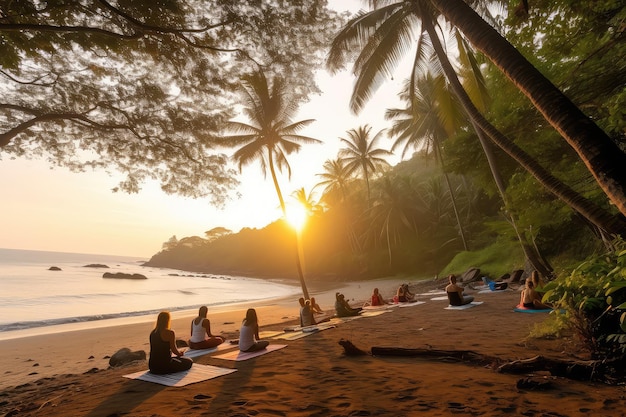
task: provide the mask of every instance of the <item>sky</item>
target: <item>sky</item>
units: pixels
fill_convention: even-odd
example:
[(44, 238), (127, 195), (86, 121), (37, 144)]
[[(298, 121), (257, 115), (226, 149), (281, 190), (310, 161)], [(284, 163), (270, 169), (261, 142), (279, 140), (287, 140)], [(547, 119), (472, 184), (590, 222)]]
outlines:
[[(148, 258), (160, 251), (163, 244), (172, 237), (204, 236), (204, 232), (216, 227), (225, 227), (237, 233), (242, 227), (261, 228), (281, 217), (275, 190), (270, 178), (264, 178), (259, 164), (246, 165), (239, 177), (241, 184), (237, 189), (242, 198), (232, 200), (222, 209), (211, 206), (208, 199), (193, 199), (162, 193), (157, 182), (146, 182), (138, 194), (114, 193), (110, 190), (118, 184), (120, 178), (101, 171), (73, 173), (64, 168), (53, 168), (44, 160), (10, 159), (3, 154), (0, 164), (0, 248), (133, 256)], [(370, 125), (374, 134), (389, 125), (383, 118), (386, 108), (401, 106), (396, 96), (405, 77), (399, 69), (398, 75), (388, 80), (357, 117), (349, 111), (348, 105), (354, 80), (347, 71), (333, 76), (322, 70), (318, 74), (317, 81), (323, 93), (302, 106), (294, 121), (313, 118), (317, 120), (301, 133), (323, 141), (323, 145), (305, 145), (299, 153), (288, 156), (292, 171), (291, 179), (282, 174), (278, 181), (288, 202), (292, 192), (303, 187), (308, 192), (321, 180), (316, 174), (322, 173), (324, 161), (336, 158), (341, 145), (339, 137), (347, 137), (346, 132), (366, 124)], [(393, 141), (385, 137), (378, 145), (386, 150), (391, 147)], [(388, 158), (392, 165), (400, 161), (399, 155)], [(360, 3), (351, 1), (356, 12)]]

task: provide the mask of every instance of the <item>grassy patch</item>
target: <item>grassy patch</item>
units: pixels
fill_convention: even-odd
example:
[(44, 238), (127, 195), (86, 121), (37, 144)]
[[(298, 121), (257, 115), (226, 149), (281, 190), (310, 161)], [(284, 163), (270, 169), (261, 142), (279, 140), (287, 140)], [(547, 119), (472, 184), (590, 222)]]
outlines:
[(466, 251), (458, 253), (446, 267), (441, 271), (440, 275), (447, 275), (451, 273), (457, 274), (461, 274), (471, 267), (479, 268), (481, 272), (493, 278), (496, 278), (506, 273), (510, 273), (514, 270), (524, 268), (524, 257), (523, 252), (520, 246), (517, 242), (497, 242), (478, 251)]

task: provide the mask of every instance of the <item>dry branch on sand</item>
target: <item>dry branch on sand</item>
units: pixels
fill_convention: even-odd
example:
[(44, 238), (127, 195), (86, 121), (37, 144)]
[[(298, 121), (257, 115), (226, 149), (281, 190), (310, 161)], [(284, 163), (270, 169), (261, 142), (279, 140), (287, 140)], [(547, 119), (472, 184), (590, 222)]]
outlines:
[(612, 360), (594, 360), (584, 361), (564, 360), (539, 356), (527, 359), (511, 361), (497, 357), (485, 355), (469, 350), (444, 350), (428, 348), (373, 347), (367, 352), (357, 347), (348, 340), (342, 339), (338, 342), (344, 349), (346, 355), (353, 356), (362, 355), (408, 357), (417, 357), (445, 361), (456, 361), (489, 368), (501, 373), (516, 374), (529, 374), (542, 371), (547, 371), (553, 376), (562, 377), (582, 381), (596, 381), (611, 384), (619, 383), (623, 378), (616, 377), (616, 371), (621, 372), (626, 362), (626, 355)]

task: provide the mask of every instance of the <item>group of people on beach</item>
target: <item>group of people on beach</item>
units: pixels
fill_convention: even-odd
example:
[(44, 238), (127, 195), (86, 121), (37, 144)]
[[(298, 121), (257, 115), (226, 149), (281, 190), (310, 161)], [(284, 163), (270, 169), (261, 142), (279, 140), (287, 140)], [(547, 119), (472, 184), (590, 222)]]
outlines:
[[(167, 310), (159, 313), (156, 324), (149, 337), (150, 343), (149, 369), (152, 374), (166, 374), (189, 370), (194, 362), (191, 358), (184, 357), (184, 351), (177, 347), (175, 332), (170, 328), (171, 316)], [(198, 316), (191, 321), (191, 336), (187, 345), (192, 349), (207, 349), (215, 347), (225, 342), (224, 337), (212, 335), (211, 331), (210, 322), (207, 317), (208, 309), (205, 305), (199, 308)], [(260, 340), (258, 318), (255, 309), (249, 308), (240, 328), (238, 344), (240, 352), (252, 352), (264, 349), (269, 345), (268, 341)]]
[[(173, 373), (190, 369), (193, 363), (192, 359), (184, 357), (184, 351), (178, 348), (174, 331), (170, 329), (171, 316), (169, 312), (163, 311), (158, 315), (155, 327), (150, 334), (150, 349), (149, 366), (150, 372), (157, 374)], [(225, 342), (224, 337), (212, 335), (210, 323), (207, 317), (208, 308), (203, 306), (199, 308), (198, 316), (192, 320), (190, 330), (191, 336), (187, 345), (192, 349), (207, 349), (215, 347)], [(264, 349), (269, 345), (268, 341), (260, 340), (258, 318), (255, 309), (251, 308), (247, 311), (240, 328), (238, 345), (241, 352), (252, 352)], [(526, 279), (525, 285), (520, 294), (520, 306), (529, 309), (550, 309), (551, 307), (541, 301), (541, 294), (536, 290), (543, 285), (536, 270), (532, 271), (530, 278)], [(319, 322), (314, 314), (325, 314), (313, 296), (305, 300), (302, 296), (299, 300), (300, 308), (300, 323), (302, 327), (315, 325)], [(457, 277), (451, 273), (448, 277), (448, 285), (444, 288), (451, 306), (461, 306), (472, 302), (474, 297), (464, 294), (464, 287), (457, 284)], [(337, 292), (335, 296), (335, 313), (337, 317), (348, 317), (358, 315), (363, 308), (353, 308), (345, 298), (344, 294)], [(392, 300), (394, 303), (415, 301), (416, 297), (409, 289), (408, 284), (401, 284)], [(382, 306), (390, 303), (380, 294), (378, 287), (374, 289), (369, 301), (365, 302), (364, 306)], [(504, 286), (488, 286), (493, 290), (507, 288)]]

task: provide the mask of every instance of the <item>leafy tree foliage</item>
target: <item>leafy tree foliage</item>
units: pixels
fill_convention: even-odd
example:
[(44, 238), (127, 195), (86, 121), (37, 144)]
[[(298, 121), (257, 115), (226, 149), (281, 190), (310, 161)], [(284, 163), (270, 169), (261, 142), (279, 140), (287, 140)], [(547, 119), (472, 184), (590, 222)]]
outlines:
[(313, 73), (322, 58), (322, 50), (337, 27), (340, 18), (328, 9), (325, 0), (299, 1), (164, 0), (160, 1), (115, 0), (51, 1), (0, 1), (0, 156), (21, 157), (46, 157), (52, 164), (63, 165), (75, 170), (110, 167), (126, 175), (118, 188), (131, 192), (136, 192), (145, 178), (159, 179), (165, 192), (192, 196), (211, 195), (215, 203), (221, 203), (236, 181), (215, 139), (220, 126), (233, 115), (234, 91), (242, 75), (260, 67), (287, 76), (297, 98), (303, 99), (315, 90)]

